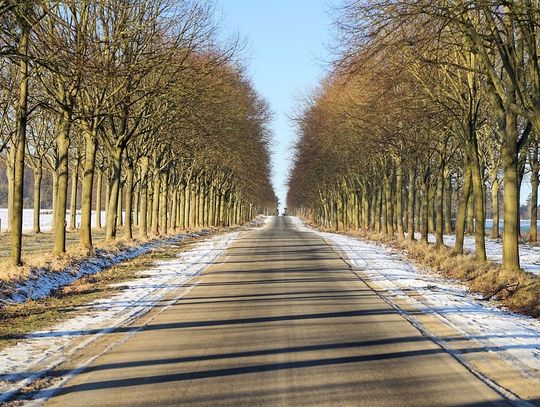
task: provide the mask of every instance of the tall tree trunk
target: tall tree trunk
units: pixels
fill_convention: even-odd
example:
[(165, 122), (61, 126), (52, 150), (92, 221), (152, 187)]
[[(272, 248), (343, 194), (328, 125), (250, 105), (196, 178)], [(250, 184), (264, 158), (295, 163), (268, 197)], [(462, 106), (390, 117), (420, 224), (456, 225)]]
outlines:
[(70, 197), (70, 217), (69, 230), (76, 230), (76, 212), (77, 200), (78, 180), (79, 162), (78, 157), (75, 164), (75, 168), (72, 174), (71, 196)]
[(425, 175), (422, 182), (422, 212), (421, 216), (422, 220), (421, 227), (421, 241), (428, 244), (429, 222), (429, 209), (430, 201), (429, 197), (430, 193), (429, 188), (429, 183)]
[(396, 171), (396, 206), (397, 226), (398, 240), (404, 240), (405, 236), (404, 237), (403, 216), (403, 201), (402, 197), (403, 193), (403, 173), (402, 169), (400, 165), (398, 165)]
[(149, 161), (148, 157), (141, 157), (141, 165), (140, 169), (141, 173), (140, 186), (139, 190), (140, 194), (140, 206), (139, 229), (139, 236), (145, 239), (148, 235), (147, 217), (148, 211), (148, 175)]
[(106, 236), (106, 240), (109, 241), (115, 240), (117, 235), (117, 210), (121, 186), (121, 171), (122, 157), (124, 148), (117, 146), (111, 153), (111, 164), (112, 172), (110, 180), (110, 189), (107, 215)]
[(153, 185), (152, 208), (152, 216), (151, 233), (155, 236), (159, 235), (159, 231), (160, 227), (159, 222), (160, 221), (159, 216), (160, 199), (161, 181), (161, 175), (159, 169), (155, 167), (153, 174)]
[(173, 185), (172, 197), (171, 208), (170, 222), (170, 226), (172, 230), (176, 230), (177, 226), (177, 222), (178, 202), (178, 189), (176, 185)]
[(33, 206), (33, 233), (37, 234), (41, 233), (40, 222), (41, 196), (41, 186), (43, 171), (41, 160), (34, 166), (34, 183)]
[(126, 174), (125, 197), (125, 231), (124, 231), (126, 239), (131, 240), (133, 239), (133, 228), (132, 230), (133, 222), (132, 216), (133, 214), (133, 210), (132, 206), (133, 200), (134, 169), (131, 160), (126, 160), (127, 163), (126, 168)]
[(475, 254), (477, 259), (483, 261), (487, 260), (485, 244), (485, 220), (484, 197), (484, 186), (476, 142), (474, 139), (469, 148), (470, 153), (471, 173), (474, 201), (475, 223)]
[[(92, 227), (91, 223), (92, 215), (93, 186), (94, 182), (95, 166), (97, 143), (97, 138), (95, 134), (87, 134), (85, 140), (85, 158), (83, 166), (83, 178), (82, 183), (81, 206), (80, 245), (88, 249), (92, 248)], [(96, 215), (99, 219), (100, 214), (96, 205)], [(99, 201), (100, 188), (96, 192)]]
[(456, 219), (456, 237), (454, 249), (454, 252), (462, 254), (464, 249), (465, 221), (471, 193), (471, 171), (470, 166), (467, 159), (463, 172), (463, 184), (459, 206)]
[(162, 186), (160, 196), (160, 213), (161, 217), (160, 222), (160, 232), (162, 235), (166, 235), (168, 231), (167, 229), (168, 211), (169, 206), (167, 202), (168, 192), (168, 175), (166, 171), (163, 171), (161, 175), (161, 182)]
[(444, 245), (443, 234), (444, 221), (443, 218), (444, 196), (444, 168), (441, 168), (438, 175), (437, 180), (437, 186), (435, 202), (436, 208), (436, 245)]
[(534, 151), (532, 158), (531, 167), (531, 197), (530, 220), (530, 230), (529, 241), (536, 242), (537, 240), (537, 229), (538, 207), (538, 198), (539, 176), (540, 165), (538, 161), (538, 154), (535, 146)]
[[(102, 207), (102, 187), (103, 175), (101, 169), (98, 168), (96, 172), (97, 180), (96, 184), (95, 211), (95, 220), (96, 228), (101, 229), (102, 227), (101, 217)], [(81, 230), (82, 226), (83, 222), (81, 222)]]
[(121, 181), (120, 183), (117, 207), (116, 206), (117, 214), (117, 227), (122, 227), (124, 223), (123, 210), (124, 188), (124, 187)]
[(502, 264), (504, 269), (509, 271), (520, 269), (519, 254), (519, 192), (518, 167), (518, 147), (516, 142), (517, 128), (517, 116), (511, 112), (507, 112), (505, 131), (501, 146), (501, 153), (504, 171), (503, 212), (504, 216), (503, 239), (503, 259)]
[(140, 216), (139, 214), (140, 196), (140, 185), (135, 182), (136, 186), (134, 186), (133, 191), (133, 226), (134, 228), (138, 228)]
[(15, 150), (14, 173), (14, 187), (12, 201), (13, 212), (11, 215), (11, 257), (13, 265), (18, 266), (22, 264), (22, 237), (23, 215), (23, 196), (25, 157), (26, 136), (28, 113), (28, 89), (29, 73), (28, 58), (27, 60), (30, 34), (30, 26), (25, 22), (23, 22), (18, 51), (20, 56), (19, 71), (20, 76), (19, 95), (16, 110), (16, 120), (17, 126), (16, 131)]
[(449, 235), (452, 233), (452, 197), (453, 193), (452, 184), (452, 178), (450, 173), (446, 173), (445, 192), (444, 196), (445, 202), (444, 201), (445, 208), (444, 215), (445, 233)]
[[(470, 194), (467, 206), (466, 217), (467, 221), (466, 222), (467, 229), (466, 230), (467, 234), (471, 234), (470, 235), (474, 234), (475, 229), (474, 224), (474, 198), (473, 194)], [(472, 182), (471, 185), (472, 187)]]
[(500, 182), (498, 178), (495, 178), (492, 182), (491, 192), (492, 198), (493, 216), (492, 214), (493, 222), (490, 237), (497, 240), (500, 236), (500, 229), (499, 225), (500, 221), (499, 208), (499, 198)]
[(6, 164), (6, 174), (8, 186), (8, 215), (6, 227), (6, 231), (10, 232), (12, 228), (13, 205), (14, 187), (14, 169), (16, 148), (12, 148), (7, 151)]
[(394, 216), (393, 211), (392, 186), (388, 176), (385, 179), (386, 209), (386, 231), (389, 236), (394, 236), (394, 231), (393, 220)]
[(410, 168), (408, 174), (408, 220), (408, 232), (408, 240), (412, 241), (415, 240), (415, 207), (416, 195), (415, 184), (416, 172), (414, 168)]
[(52, 204), (52, 217), (53, 221), (52, 230), (54, 234), (54, 221), (56, 218), (57, 199), (58, 193), (58, 172), (56, 167), (51, 173), (52, 181), (52, 198), (51, 196)]
[(63, 114), (61, 127), (56, 139), (58, 157), (57, 176), (57, 184), (58, 188), (57, 193), (56, 205), (54, 225), (54, 245), (53, 254), (59, 255), (65, 252), (66, 248), (65, 242), (66, 234), (66, 218), (67, 206), (68, 184), (68, 163), (69, 137), (72, 121), (71, 112), (66, 110)]

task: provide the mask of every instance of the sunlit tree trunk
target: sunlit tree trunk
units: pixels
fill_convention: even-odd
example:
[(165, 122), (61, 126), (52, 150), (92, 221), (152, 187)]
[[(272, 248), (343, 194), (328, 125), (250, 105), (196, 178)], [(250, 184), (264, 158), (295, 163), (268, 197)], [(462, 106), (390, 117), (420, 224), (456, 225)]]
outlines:
[[(96, 228), (101, 229), (102, 227), (101, 217), (102, 207), (102, 186), (103, 176), (102, 171), (98, 168), (96, 172), (97, 181), (96, 184), (95, 210), (95, 220)], [(81, 227), (82, 230), (82, 224)]]
[(148, 225), (147, 221), (148, 215), (148, 175), (149, 161), (148, 157), (142, 157), (141, 160), (140, 172), (141, 176), (139, 186), (140, 203), (139, 232), (139, 236), (143, 238), (147, 238)]
[(454, 252), (462, 254), (464, 249), (465, 223), (467, 211), (467, 208), (469, 204), (471, 192), (471, 168), (467, 160), (463, 172), (463, 183), (460, 200), (459, 206), (456, 219), (456, 226), (455, 224), (456, 232), (455, 231), (456, 237), (455, 241)]
[(77, 203), (77, 199), (78, 183), (79, 161), (77, 157), (74, 168), (74, 170), (72, 173), (72, 182), (71, 186), (70, 205), (70, 217), (69, 230), (76, 230), (76, 221)]
[(408, 226), (408, 240), (412, 241), (415, 240), (415, 215), (416, 187), (415, 182), (416, 172), (414, 168), (410, 168), (408, 174)]
[(67, 193), (68, 191), (68, 162), (69, 136), (72, 122), (71, 111), (64, 111), (61, 119), (62, 123), (58, 134), (56, 140), (58, 158), (57, 173), (57, 194), (54, 225), (54, 245), (53, 254), (59, 255), (65, 252), (66, 248), (65, 242), (66, 234)]
[(22, 238), (23, 216), (23, 198), (25, 155), (26, 137), (28, 114), (28, 93), (29, 71), (28, 56), (30, 33), (30, 27), (24, 20), (24, 18), (20, 18), (21, 23), (21, 30), (18, 51), (20, 56), (19, 69), (19, 95), (16, 107), (16, 137), (14, 141), (15, 155), (13, 179), (12, 210), (11, 217), (11, 259), (13, 265), (18, 266), (22, 264)]
[[(95, 165), (97, 145), (97, 138), (95, 134), (87, 134), (86, 138), (84, 166), (83, 170), (81, 214), (80, 237), (80, 245), (87, 248), (92, 248), (92, 227), (91, 223), (92, 213), (92, 199), (95, 169)], [(98, 179), (96, 191), (96, 226), (101, 227), (101, 195), (101, 173), (98, 173)]]
[(34, 182), (33, 205), (33, 231), (36, 235), (41, 232), (40, 223), (41, 196), (41, 186), (43, 173), (43, 169), (40, 160), (34, 168)]
[(121, 170), (122, 158), (124, 147), (115, 147), (111, 153), (110, 161), (112, 173), (110, 179), (109, 198), (107, 215), (106, 236), (106, 240), (111, 241), (116, 239), (117, 233), (117, 211), (120, 193), (121, 193)]

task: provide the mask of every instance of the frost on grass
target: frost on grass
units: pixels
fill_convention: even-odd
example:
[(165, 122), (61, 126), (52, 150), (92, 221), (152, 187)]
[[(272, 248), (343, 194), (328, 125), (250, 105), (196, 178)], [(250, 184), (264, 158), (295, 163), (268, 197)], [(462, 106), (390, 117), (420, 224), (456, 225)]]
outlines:
[(390, 302), (407, 301), (423, 312), (433, 315), (462, 334), (465, 338), (474, 340), (482, 345), (485, 351), (495, 352), (503, 359), (518, 367), (521, 372), (540, 381), (540, 322), (532, 318), (512, 313), (497, 307), (494, 303), (487, 303), (468, 291), (461, 285), (429, 273), (421, 271), (405, 259), (401, 253), (395, 250), (344, 235), (321, 232), (307, 228), (298, 218), (293, 218), (295, 225), (299, 230), (315, 232), (324, 239), (338, 248), (346, 255), (351, 265), (369, 277), (371, 281), (384, 290), (384, 295)]

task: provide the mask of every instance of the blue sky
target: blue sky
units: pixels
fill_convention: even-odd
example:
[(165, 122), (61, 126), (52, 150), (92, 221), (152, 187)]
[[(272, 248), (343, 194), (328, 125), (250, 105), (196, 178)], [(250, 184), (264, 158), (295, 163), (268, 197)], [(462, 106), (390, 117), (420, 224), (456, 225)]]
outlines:
[(283, 207), (286, 195), (286, 181), (291, 157), (290, 152), (295, 136), (294, 128), (289, 117), (298, 107), (298, 97), (313, 89), (324, 75), (325, 63), (330, 58), (327, 45), (331, 43), (332, 35), (331, 3), (325, 0), (217, 0), (218, 9), (223, 13), (222, 27), (225, 33), (237, 32), (247, 40), (246, 58), (249, 72), (256, 89), (269, 103), (274, 116), (272, 127), (275, 143), (273, 147), (274, 186)]

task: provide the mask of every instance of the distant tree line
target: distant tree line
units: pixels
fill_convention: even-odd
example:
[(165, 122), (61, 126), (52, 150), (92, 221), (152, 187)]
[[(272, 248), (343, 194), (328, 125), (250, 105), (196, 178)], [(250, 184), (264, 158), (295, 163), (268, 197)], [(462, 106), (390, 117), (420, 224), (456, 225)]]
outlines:
[[(51, 203), (54, 221), (53, 227), (54, 253), (59, 255), (66, 251), (66, 228), (75, 228), (75, 211), (80, 210), (80, 244), (89, 251), (93, 247), (91, 221), (94, 208), (97, 227), (105, 226), (107, 240), (117, 239), (117, 227), (123, 223), (125, 238), (130, 239), (137, 233), (142, 237), (165, 234), (173, 229), (212, 225), (236, 225), (277, 205), (270, 181), (268, 107), (256, 93), (237, 59), (240, 46), (235, 39), (220, 46), (212, 3), (195, 0), (0, 0), (0, 154), (5, 163), (13, 264), (22, 263), (22, 212), (24, 201), (24, 184), (28, 185), (28, 171), (32, 173), (33, 184), (34, 232), (40, 233), (39, 210), (45, 200)], [(51, 181), (50, 196), (42, 197), (44, 173)], [(106, 224), (102, 226), (100, 212), (106, 210)], [(68, 208), (71, 215), (66, 225)]]

